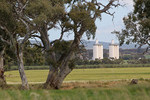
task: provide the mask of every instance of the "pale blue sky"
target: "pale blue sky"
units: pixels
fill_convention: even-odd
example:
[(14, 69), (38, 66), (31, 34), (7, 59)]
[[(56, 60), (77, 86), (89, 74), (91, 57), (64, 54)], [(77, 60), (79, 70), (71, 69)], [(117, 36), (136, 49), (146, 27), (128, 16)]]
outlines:
[[(113, 10), (115, 13), (114, 19), (112, 22), (112, 16), (111, 16), (104, 14), (102, 15), (102, 19), (101, 21), (97, 20), (96, 22), (97, 28), (96, 35), (94, 40), (93, 39), (90, 40), (94, 41), (95, 40), (98, 39), (99, 41), (106, 42), (110, 42), (113, 38), (117, 44), (118, 42), (116, 35), (110, 33), (115, 30), (122, 30), (120, 29), (124, 27), (122, 19), (123, 17), (127, 16), (127, 14), (133, 10), (133, 4), (132, 0), (122, 0), (121, 3), (123, 4), (127, 4), (123, 7), (121, 7), (113, 9)], [(49, 32), (50, 33), (50, 37), (51, 39), (55, 39), (59, 38), (59, 35), (57, 35), (61, 33), (57, 30), (55, 29)], [(73, 39), (73, 35), (68, 35), (70, 36), (64, 36), (64, 39), (69, 40)], [(87, 40), (86, 36), (84, 34), (83, 39)]]

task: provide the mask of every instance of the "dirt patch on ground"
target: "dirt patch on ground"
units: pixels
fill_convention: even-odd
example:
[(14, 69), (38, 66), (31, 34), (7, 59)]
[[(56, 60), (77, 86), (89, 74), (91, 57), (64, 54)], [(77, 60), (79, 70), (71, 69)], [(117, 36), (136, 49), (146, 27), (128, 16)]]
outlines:
[(117, 81), (96, 81), (82, 82), (73, 82), (63, 83), (63, 84), (61, 89), (70, 90), (68, 89), (81, 88), (92, 88), (103, 87), (107, 88), (116, 87), (123, 85), (129, 85), (130, 81), (131, 80), (121, 80)]
[[(111, 81), (76, 81), (78, 82), (74, 81), (65, 82), (61, 85), (63, 86), (59, 89), (64, 90), (69, 90), (79, 88), (113, 88), (125, 86), (132, 85), (130, 84), (131, 80), (113, 80)], [(43, 89), (43, 84), (45, 83), (33, 83), (31, 84), (30, 82), (29, 86), (30, 84), (30, 89), (32, 90), (45, 89), (44, 87)], [(4, 87), (2, 88), (5, 89), (21, 89), (21, 83), (16, 83), (18, 84), (8, 84)], [(149, 83), (148, 84), (150, 83), (150, 79), (145, 79), (147, 80), (142, 79), (144, 80), (139, 80), (138, 84), (145, 84)]]

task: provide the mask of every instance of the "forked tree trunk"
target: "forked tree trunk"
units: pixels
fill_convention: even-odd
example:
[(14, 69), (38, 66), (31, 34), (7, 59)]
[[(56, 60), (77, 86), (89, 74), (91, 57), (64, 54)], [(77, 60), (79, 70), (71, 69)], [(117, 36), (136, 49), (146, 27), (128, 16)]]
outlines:
[(69, 61), (73, 59), (75, 57), (74, 53), (76, 52), (74, 50), (78, 49), (80, 43), (80, 39), (82, 35), (80, 36), (74, 40), (71, 46), (69, 51), (65, 57), (63, 57), (63, 59), (60, 63), (59, 61), (60, 65), (58, 66), (54, 66), (56, 67), (51, 66), (49, 70), (49, 72), (45, 85), (44, 83), (46, 89), (48, 87), (55, 89), (59, 89), (61, 86), (65, 78), (73, 69), (74, 68), (70, 68), (73, 66), (69, 66)]
[(20, 48), (18, 47), (16, 52), (17, 54), (18, 67), (21, 79), (22, 83), (22, 89), (24, 89), (28, 90), (29, 88), (28, 82), (24, 71), (24, 67), (23, 56), (23, 52), (21, 46)]
[(46, 89), (48, 87), (55, 89), (59, 89), (61, 86), (63, 82), (66, 77), (72, 70), (72, 69), (67, 66), (60, 66), (65, 68), (61, 70), (60, 71), (56, 69), (54, 70), (50, 70), (46, 81), (45, 85)]
[(3, 48), (3, 49), (0, 53), (0, 86), (7, 84), (6, 83), (4, 75), (4, 54), (5, 48)]
[(45, 88), (49, 87), (55, 89), (59, 89), (61, 86), (63, 82), (66, 77), (72, 70), (73, 69), (68, 66), (69, 65), (68, 61), (72, 59), (74, 54), (72, 50), (69, 54), (68, 52), (68, 55), (65, 57), (64, 58), (61, 62), (62, 63), (58, 66), (52, 67), (51, 65), (49, 72), (45, 85)]

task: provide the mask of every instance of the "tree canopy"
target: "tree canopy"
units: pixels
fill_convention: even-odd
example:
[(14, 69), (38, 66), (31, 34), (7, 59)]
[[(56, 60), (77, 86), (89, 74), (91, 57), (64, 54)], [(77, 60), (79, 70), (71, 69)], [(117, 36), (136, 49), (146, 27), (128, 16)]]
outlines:
[[(24, 49), (25, 43), (27, 43), (29, 39), (33, 38), (36, 40), (37, 38), (43, 43), (37, 46), (42, 48), (45, 55), (45, 61), (50, 65), (48, 76), (46, 81), (44, 85), (46, 88), (49, 86), (56, 89), (60, 88), (61, 85), (66, 76), (73, 70), (74, 66), (74, 61), (78, 52), (80, 48), (80, 43), (83, 35), (86, 34), (87, 38), (95, 37), (96, 27), (95, 23), (96, 19), (101, 19), (101, 14), (104, 13), (111, 15), (110, 9), (119, 6), (119, 0), (109, 0), (106, 4), (102, 4), (101, 0), (2, 0), (0, 3), (0, 10), (2, 14), (0, 14), (0, 28), (6, 32), (4, 33), (10, 33), (6, 35), (11, 39), (5, 38), (1, 34), (1, 40), (6, 40), (2, 42), (7, 42), (14, 46), (18, 63), (20, 75), (22, 80), (22, 86), (28, 89), (28, 85), (26, 77), (24, 72), (23, 49), (27, 50), (26, 48)], [(55, 29), (60, 30), (60, 37), (54, 41), (49, 33), (50, 29)], [(73, 34), (74, 36), (73, 40), (69, 41), (63, 41), (63, 36), (69, 33)], [(12, 25), (9, 30), (9, 23), (13, 24)], [(56, 34), (55, 32), (51, 34)], [(10, 17), (10, 20), (6, 20), (9, 19)], [(32, 55), (27, 55), (30, 56)], [(8, 25), (7, 22), (8, 21)]]
[(119, 39), (121, 46), (124, 43), (128, 44), (131, 43), (137, 43), (139, 46), (140, 47), (144, 45), (148, 46), (147, 47), (147, 51), (150, 47), (150, 0), (134, 0), (134, 11), (128, 14), (128, 16), (123, 18), (124, 23), (125, 27), (125, 28), (120, 31), (122, 32), (116, 31), (115, 32), (117, 35)]

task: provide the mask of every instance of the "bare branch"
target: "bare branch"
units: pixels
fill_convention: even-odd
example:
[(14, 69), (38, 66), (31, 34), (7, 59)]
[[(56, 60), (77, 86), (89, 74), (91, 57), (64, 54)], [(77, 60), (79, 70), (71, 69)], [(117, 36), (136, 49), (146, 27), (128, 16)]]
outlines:
[(99, 11), (102, 13), (108, 11), (111, 7), (112, 6), (116, 7), (120, 5), (118, 2), (118, 4), (114, 4), (115, 1), (119, 1), (117, 0), (110, 0), (108, 4), (105, 6), (104, 7), (102, 10)]
[(33, 45), (39, 48), (43, 48), (44, 50), (44, 47), (37, 44), (30, 44)]
[(0, 28), (5, 31), (6, 31), (6, 34), (11, 35), (9, 30), (5, 27), (0, 24)]
[(37, 35), (31, 35), (31, 37), (36, 37), (40, 39), (41, 39), (41, 36)]
[(29, 0), (27, 0), (24, 6), (22, 7), (21, 12), (24, 10), (29, 2)]

